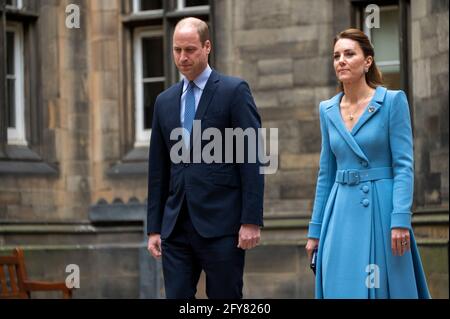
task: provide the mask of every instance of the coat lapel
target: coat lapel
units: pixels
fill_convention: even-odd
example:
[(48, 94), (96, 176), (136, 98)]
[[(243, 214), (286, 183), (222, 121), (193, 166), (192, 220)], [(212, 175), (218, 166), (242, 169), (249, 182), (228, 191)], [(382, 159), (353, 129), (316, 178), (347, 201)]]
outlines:
[(357, 156), (369, 163), (369, 161), (366, 156), (357, 143), (354, 138), (350, 133), (345, 126), (340, 113), (339, 106), (343, 92), (341, 92), (330, 100), (328, 105), (326, 107), (326, 114), (344, 140), (349, 146)]
[(381, 86), (378, 86), (375, 91), (374, 96), (369, 104), (368, 108), (363, 113), (358, 121), (353, 128), (351, 132), (352, 135), (355, 136), (359, 129), (371, 118), (377, 113), (379, 109), (382, 105), (387, 89)]

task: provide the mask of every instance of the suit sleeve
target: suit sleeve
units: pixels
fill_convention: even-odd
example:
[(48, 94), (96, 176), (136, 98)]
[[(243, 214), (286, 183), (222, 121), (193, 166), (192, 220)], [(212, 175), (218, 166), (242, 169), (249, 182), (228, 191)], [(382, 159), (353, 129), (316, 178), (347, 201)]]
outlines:
[(320, 236), (324, 211), (330, 192), (335, 180), (336, 170), (336, 160), (334, 154), (331, 149), (330, 144), (328, 128), (323, 107), (320, 105), (319, 107), (322, 142), (319, 167), (313, 211), (310, 223), (309, 222), (308, 238), (314, 238), (318, 239)]
[[(251, 224), (263, 226), (263, 206), (264, 184), (264, 176), (260, 171), (261, 164), (258, 155), (258, 144), (257, 140), (261, 124), (261, 120), (258, 112), (248, 84), (243, 80), (236, 88), (231, 108), (231, 116), (233, 129), (240, 128), (244, 131), (249, 128), (254, 130), (256, 141), (245, 140), (245, 153), (243, 163), (238, 163), (242, 189), (242, 199), (241, 224)], [(252, 151), (256, 151), (256, 160), (249, 160), (248, 153), (249, 146)], [(253, 142), (253, 145), (248, 144)]]
[(170, 158), (169, 153), (164, 141), (161, 127), (160, 114), (161, 113), (159, 100), (157, 99), (155, 103), (149, 151), (148, 176), (148, 195), (147, 218), (147, 234), (152, 233), (161, 233), (161, 228), (162, 220), (165, 204), (168, 196), (169, 190), (170, 164)]
[(406, 94), (402, 91), (398, 91), (393, 99), (389, 115), (389, 139), (392, 158), (393, 173), (394, 177), (393, 184), (393, 209), (391, 219), (391, 228), (407, 228), (411, 229), (411, 209), (413, 198), (414, 177), (413, 148), (413, 141), (411, 123), (409, 109)]

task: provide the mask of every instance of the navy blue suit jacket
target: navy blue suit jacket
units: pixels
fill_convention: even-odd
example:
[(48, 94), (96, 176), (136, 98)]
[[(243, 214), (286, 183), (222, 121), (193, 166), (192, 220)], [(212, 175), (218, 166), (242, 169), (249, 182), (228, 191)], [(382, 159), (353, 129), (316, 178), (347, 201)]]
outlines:
[[(160, 233), (163, 239), (168, 237), (172, 231), (185, 198), (192, 222), (198, 233), (204, 237), (209, 238), (237, 234), (241, 224), (250, 224), (263, 225), (263, 209), (264, 175), (260, 174), (260, 163), (256, 155), (256, 163), (251, 163), (246, 156), (244, 163), (225, 163), (225, 159), (220, 163), (194, 163), (172, 163), (170, 156), (170, 150), (178, 141), (170, 139), (171, 130), (180, 127), (180, 100), (184, 81), (180, 81), (160, 94), (157, 98), (155, 104), (149, 153), (147, 233)], [(225, 128), (252, 128), (256, 130), (261, 127), (261, 121), (248, 85), (241, 79), (222, 75), (213, 70), (202, 93), (195, 116), (195, 120), (201, 120), (201, 132), (210, 127), (216, 127), (225, 137)], [(202, 149), (209, 141), (202, 141)], [(255, 141), (246, 141), (246, 147)], [(225, 141), (223, 140), (223, 150), (225, 150)]]

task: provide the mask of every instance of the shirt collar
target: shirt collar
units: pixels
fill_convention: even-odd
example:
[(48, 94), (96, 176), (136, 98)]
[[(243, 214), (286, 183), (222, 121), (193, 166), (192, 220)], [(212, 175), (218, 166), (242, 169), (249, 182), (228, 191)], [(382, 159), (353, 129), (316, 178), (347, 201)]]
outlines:
[[(199, 76), (193, 81), (197, 87), (203, 91), (206, 84), (212, 71), (211, 66), (210, 68), (209, 63), (207, 66)], [(186, 90), (189, 84), (189, 79), (188, 81), (185, 77), (183, 80), (183, 92)]]

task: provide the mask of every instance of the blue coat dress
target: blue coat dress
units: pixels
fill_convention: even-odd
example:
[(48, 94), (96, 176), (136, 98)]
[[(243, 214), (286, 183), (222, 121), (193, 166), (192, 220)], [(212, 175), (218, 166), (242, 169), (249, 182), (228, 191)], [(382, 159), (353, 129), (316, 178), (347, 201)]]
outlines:
[[(320, 119), (322, 138), (322, 147), (313, 213), (309, 227), (308, 238), (319, 238), (316, 278), (316, 298), (426, 298), (430, 297), (420, 257), (411, 227), (411, 209), (413, 197), (414, 174), (413, 167), (413, 144), (410, 117), (407, 99), (403, 91), (392, 91), (379, 86), (368, 106), (351, 131), (347, 130), (340, 113), (340, 103), (343, 93), (338, 94), (329, 100), (320, 103)], [(411, 235), (411, 249), (402, 256), (393, 256), (391, 246), (391, 228), (409, 228)]]

